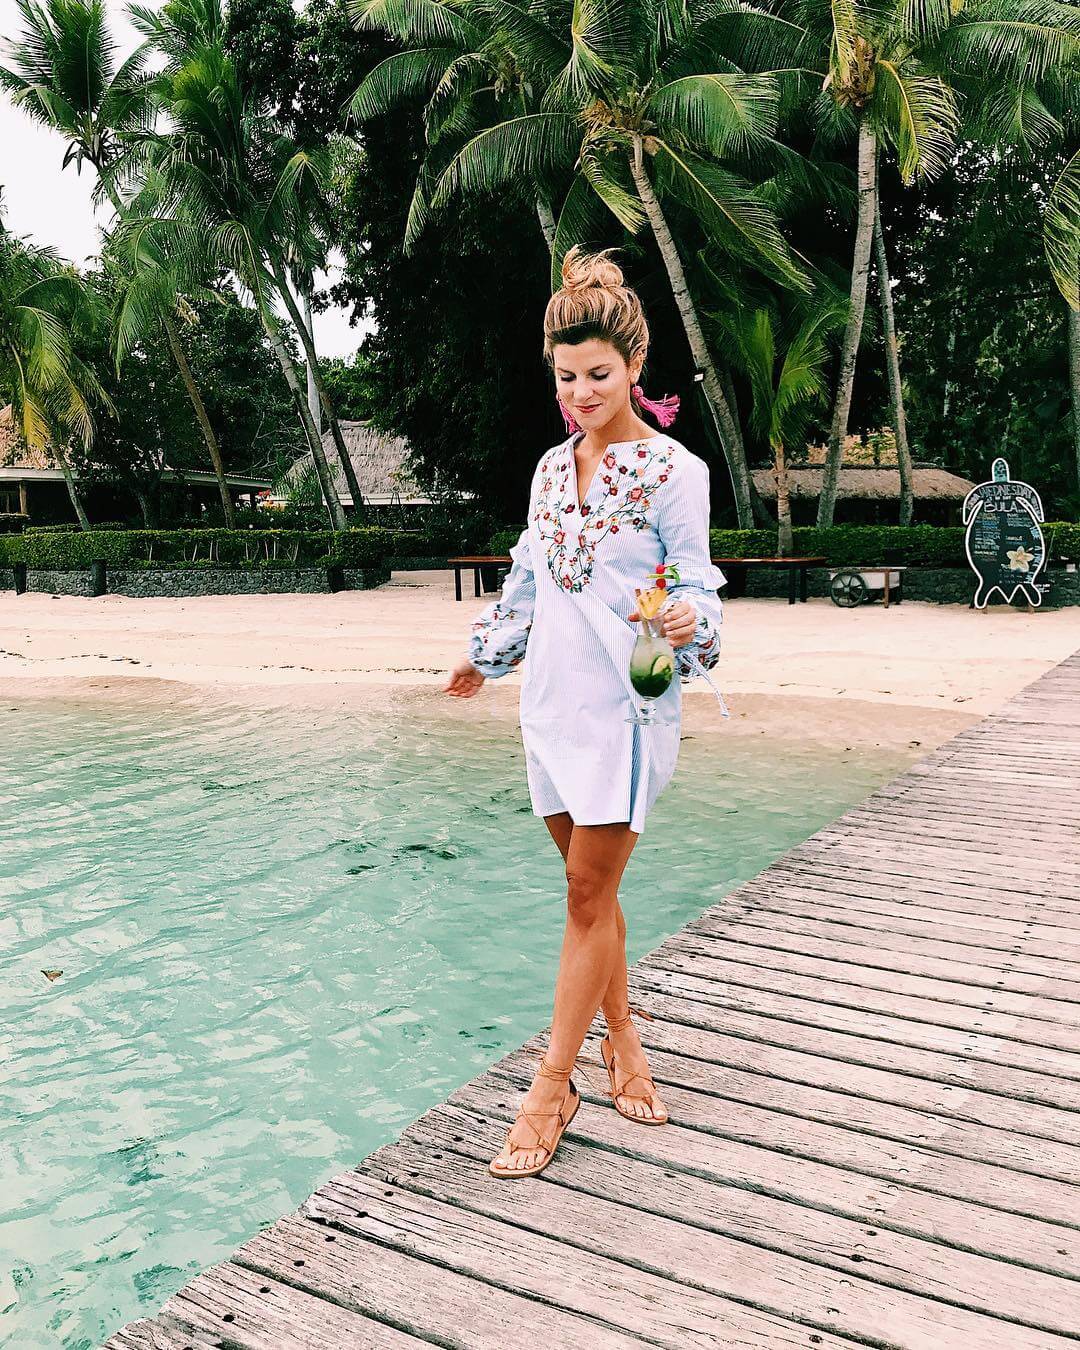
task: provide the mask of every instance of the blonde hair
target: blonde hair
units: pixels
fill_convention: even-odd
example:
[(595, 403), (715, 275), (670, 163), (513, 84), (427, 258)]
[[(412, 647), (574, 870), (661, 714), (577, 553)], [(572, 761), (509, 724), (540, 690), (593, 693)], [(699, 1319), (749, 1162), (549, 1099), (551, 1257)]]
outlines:
[(554, 346), (563, 343), (575, 345), (593, 338), (607, 341), (616, 348), (627, 363), (639, 353), (644, 360), (649, 342), (649, 332), (641, 302), (636, 293), (625, 285), (622, 269), (607, 256), (613, 249), (590, 253), (575, 245), (565, 255), (562, 265), (562, 285), (549, 300), (544, 317), (544, 360), (552, 365)]

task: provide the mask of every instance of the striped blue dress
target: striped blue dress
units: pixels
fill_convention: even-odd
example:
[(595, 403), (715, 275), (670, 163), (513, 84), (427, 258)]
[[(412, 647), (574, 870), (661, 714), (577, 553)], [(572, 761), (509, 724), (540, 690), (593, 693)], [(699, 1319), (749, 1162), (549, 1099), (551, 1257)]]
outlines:
[(511, 551), (512, 564), (499, 600), (485, 608), (472, 625), (469, 655), (474, 667), (490, 679), (504, 675), (524, 663), (520, 716), (532, 809), (540, 817), (566, 811), (577, 825), (626, 822), (640, 834), (649, 810), (675, 770), (680, 738), (681, 682), (677, 679), (656, 702), (657, 724), (646, 728), (624, 720), (640, 702), (630, 682), (628, 667), (638, 628), (626, 619), (635, 606), (635, 593), (659, 562), (676, 563), (681, 581), (669, 588), (672, 598), (689, 600), (699, 616), (692, 641), (676, 652), (681, 677), (691, 676), (694, 657), (708, 671), (719, 659), (722, 607), (716, 591), (725, 581), (709, 555), (709, 473), (703, 461), (666, 433), (608, 446), (582, 502), (578, 504), (575, 448), (580, 431), (544, 454), (532, 479), (528, 525)]

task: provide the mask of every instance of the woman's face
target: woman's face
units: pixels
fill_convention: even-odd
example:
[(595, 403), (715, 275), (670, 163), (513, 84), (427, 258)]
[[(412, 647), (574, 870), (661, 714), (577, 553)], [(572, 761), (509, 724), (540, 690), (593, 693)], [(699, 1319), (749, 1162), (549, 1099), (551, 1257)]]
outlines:
[(629, 366), (615, 347), (605, 340), (595, 338), (576, 344), (557, 344), (552, 352), (555, 383), (558, 396), (586, 432), (600, 429), (629, 406), (630, 390), (640, 374), (642, 362), (639, 357), (633, 357)]

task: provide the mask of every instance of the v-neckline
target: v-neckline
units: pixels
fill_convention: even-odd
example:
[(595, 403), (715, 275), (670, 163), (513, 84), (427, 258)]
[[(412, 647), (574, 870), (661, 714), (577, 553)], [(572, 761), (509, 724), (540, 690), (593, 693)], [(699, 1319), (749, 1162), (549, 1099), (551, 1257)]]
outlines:
[[(579, 515), (586, 504), (597, 479), (600, 467), (604, 459), (614, 448), (640, 444), (641, 442), (665, 438), (665, 433), (661, 431), (649, 436), (636, 438), (626, 441), (608, 443), (597, 462), (584, 494), (578, 497), (576, 449), (578, 442), (578, 432), (571, 435), (569, 443), (571, 466), (570, 483), (571, 499)], [(580, 435), (582, 440), (586, 433), (582, 431)]]

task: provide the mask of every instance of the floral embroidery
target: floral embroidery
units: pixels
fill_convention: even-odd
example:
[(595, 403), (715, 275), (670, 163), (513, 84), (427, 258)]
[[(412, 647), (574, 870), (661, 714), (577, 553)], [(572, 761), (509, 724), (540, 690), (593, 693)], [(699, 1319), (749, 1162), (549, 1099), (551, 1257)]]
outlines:
[[(608, 450), (597, 469), (601, 484), (607, 485), (596, 505), (584, 501), (578, 513), (576, 502), (576, 468), (573, 439), (550, 452), (541, 463), (541, 482), (532, 518), (546, 547), (547, 563), (553, 579), (567, 592), (581, 592), (591, 579), (596, 547), (602, 539), (627, 525), (638, 531), (646, 530), (653, 494), (671, 477), (674, 446), (663, 437), (653, 437), (624, 448), (632, 463), (621, 462), (614, 451)], [(580, 523), (575, 526), (571, 517), (579, 513)]]
[(676, 650), (676, 664), (681, 678), (689, 678), (693, 672), (689, 662), (690, 655), (696, 656), (706, 670), (710, 670), (717, 665), (720, 655), (720, 640), (718, 631), (705, 614), (699, 613), (694, 635), (688, 644)]
[(520, 617), (516, 610), (497, 601), (472, 624), (470, 642), (470, 661), (485, 674), (504, 674), (521, 664), (525, 655), (531, 623), (531, 619), (524, 622), (521, 631), (507, 643), (505, 631), (501, 635), (499, 629), (513, 624)]

